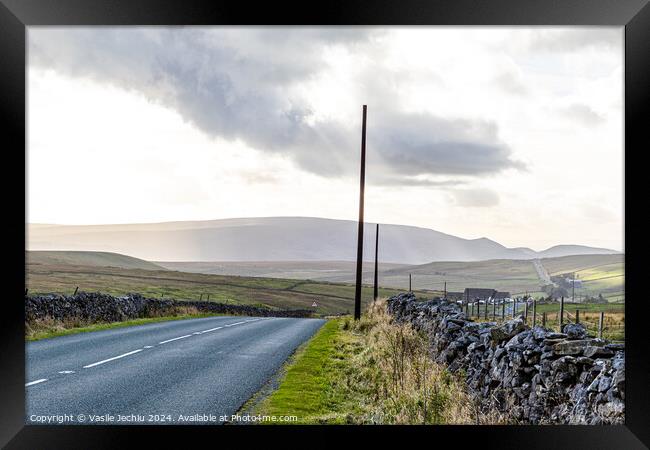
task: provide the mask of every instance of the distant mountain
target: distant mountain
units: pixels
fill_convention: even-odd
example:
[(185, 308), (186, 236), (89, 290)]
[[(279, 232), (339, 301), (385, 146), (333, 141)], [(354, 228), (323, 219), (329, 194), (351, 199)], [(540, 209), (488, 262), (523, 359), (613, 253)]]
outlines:
[[(110, 225), (63, 225), (29, 224), (28, 229), (28, 249), (33, 250), (79, 250), (121, 253), (152, 261), (352, 261), (356, 259), (357, 222), (353, 221), (299, 217), (270, 217), (142, 224)], [(492, 259), (529, 259), (549, 256), (544, 253), (552, 251), (553, 256), (591, 253), (618, 253), (612, 250), (578, 246), (559, 246), (540, 252), (524, 248), (508, 248), (487, 238), (465, 239), (433, 230), (411, 226), (380, 224), (380, 257), (383, 262), (410, 264), (422, 264), (434, 261), (476, 261)], [(373, 259), (375, 223), (367, 223), (364, 244), (364, 260)]]
[(161, 270), (168, 270), (160, 266), (148, 261), (120, 254), (105, 252), (81, 251), (26, 251), (26, 260), (27, 264), (58, 265), (76, 265), (106, 267), (114, 267), (130, 269)]
[(591, 247), (579, 245), (558, 245), (537, 253), (540, 258), (550, 258), (567, 256), (572, 255), (582, 255), (605, 254), (615, 254), (620, 253), (608, 249)]

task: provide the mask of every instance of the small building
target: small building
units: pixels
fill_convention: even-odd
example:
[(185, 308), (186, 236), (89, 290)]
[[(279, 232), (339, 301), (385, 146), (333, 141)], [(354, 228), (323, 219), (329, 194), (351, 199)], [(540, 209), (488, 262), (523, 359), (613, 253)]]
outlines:
[(493, 299), (500, 303), (507, 300), (511, 298), (510, 294), (511, 293), (506, 291), (500, 292), (502, 291), (497, 291)]
[(464, 300), (472, 302), (478, 301), (481, 302), (486, 302), (494, 297), (497, 292), (495, 289), (483, 288), (465, 288), (464, 293)]

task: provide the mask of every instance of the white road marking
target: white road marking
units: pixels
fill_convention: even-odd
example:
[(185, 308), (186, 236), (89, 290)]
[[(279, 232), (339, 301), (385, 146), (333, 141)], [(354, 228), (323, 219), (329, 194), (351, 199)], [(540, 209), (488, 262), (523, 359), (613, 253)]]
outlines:
[(246, 322), (236, 322), (238, 323), (234, 323), (225, 325), (225, 327), (228, 327), (237, 325), (245, 323)]
[(193, 335), (197, 335), (201, 334), (201, 332), (194, 332)]
[(201, 334), (213, 331), (224, 328), (220, 326), (221, 327), (217, 327), (206, 330), (200, 332)]
[(147, 346), (142, 347), (145, 349), (153, 348), (153, 346), (145, 345)]
[(84, 368), (88, 368), (96, 366), (111, 361), (131, 355), (142, 351), (144, 349), (138, 349), (121, 355), (104, 360), (97, 362), (84, 366), (82, 367)]
[(75, 373), (75, 371), (67, 370), (63, 370), (65, 371), (60, 371), (57, 373), (62, 374), (70, 374)]
[(25, 384), (26, 387), (29, 386), (33, 385), (47, 381), (47, 379), (43, 378), (45, 379), (40, 379), (30, 382), (29, 382)]
[(160, 342), (159, 343), (159, 344), (163, 344), (174, 341), (185, 338), (193, 336), (191, 334), (190, 335), (186, 335), (184, 336), (178, 337), (171, 339)]

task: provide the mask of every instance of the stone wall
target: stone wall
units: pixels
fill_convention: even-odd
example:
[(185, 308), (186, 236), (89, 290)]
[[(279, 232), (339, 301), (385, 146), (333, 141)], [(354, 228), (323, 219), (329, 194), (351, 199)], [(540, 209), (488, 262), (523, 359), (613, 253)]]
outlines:
[(56, 295), (34, 296), (25, 296), (25, 320), (29, 322), (47, 317), (57, 320), (64, 320), (70, 318), (77, 318), (93, 322), (107, 322), (120, 321), (138, 318), (171, 315), (175, 314), (179, 307), (192, 306), (201, 312), (255, 316), (291, 317), (310, 317), (313, 311), (305, 310), (277, 310), (247, 305), (235, 305), (204, 301), (182, 301), (167, 299), (160, 299), (146, 298), (139, 294), (131, 294), (121, 297), (116, 297), (105, 294), (80, 292), (73, 296)]
[(387, 303), (388, 310), (398, 322), (406, 322), (428, 335), (433, 358), (448, 367), (451, 372), (463, 374), (470, 391), (485, 411), (495, 408), (515, 422), (534, 424), (624, 424), (625, 374), (624, 346), (588, 336), (581, 324), (564, 324), (561, 334), (538, 326), (528, 327), (521, 316), (500, 324), (493, 322), (475, 322), (464, 314), (459, 305), (438, 300), (417, 303), (412, 293), (393, 296)]

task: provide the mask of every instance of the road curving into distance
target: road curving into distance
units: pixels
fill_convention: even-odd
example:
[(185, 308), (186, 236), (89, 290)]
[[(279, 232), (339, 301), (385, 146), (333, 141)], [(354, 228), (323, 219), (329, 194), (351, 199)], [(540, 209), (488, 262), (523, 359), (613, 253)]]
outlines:
[(26, 343), (26, 423), (31, 424), (153, 424), (215, 424), (230, 421), (230, 417), (273, 376), (292, 352), (315, 333), (325, 321), (318, 319), (270, 318), (235, 316), (220, 316), (207, 318), (171, 321), (71, 335)]

